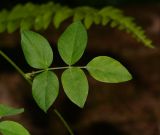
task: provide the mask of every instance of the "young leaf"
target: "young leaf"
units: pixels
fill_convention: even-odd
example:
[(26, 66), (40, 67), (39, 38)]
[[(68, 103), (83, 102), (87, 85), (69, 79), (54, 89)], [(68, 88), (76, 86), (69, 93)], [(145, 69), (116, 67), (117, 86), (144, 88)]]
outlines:
[(42, 69), (48, 68), (51, 64), (53, 60), (53, 53), (51, 48), (48, 42), (44, 37), (39, 34), (28, 30), (24, 30), (23, 32), (22, 30), (21, 37), (22, 37), (21, 42), (24, 55), (26, 60), (30, 66), (35, 68)]
[(76, 8), (74, 11), (73, 18), (73, 22), (78, 21), (80, 21), (84, 19), (85, 15), (84, 10), (79, 8)]
[(131, 75), (125, 67), (116, 60), (112, 58), (105, 56), (100, 56), (95, 58), (87, 64), (87, 69), (93, 78), (94, 78), (99, 81), (104, 82), (113, 83), (117, 83), (127, 81), (131, 79), (132, 77)]
[(2, 10), (0, 13), (0, 19), (1, 17), (0, 22), (0, 33), (4, 32), (6, 28), (6, 23), (8, 15), (8, 12), (6, 10)]
[(26, 18), (28, 19), (23, 19), (21, 22), (20, 26), (21, 30), (27, 30), (31, 28), (33, 24), (33, 20), (31, 19)]
[(43, 16), (42, 15), (38, 15), (38, 17), (37, 15), (35, 19), (34, 26), (35, 30), (39, 30), (43, 28)]
[(44, 71), (46, 72), (41, 73), (34, 78), (32, 88), (32, 93), (35, 100), (38, 105), (43, 111), (47, 112), (47, 111), (49, 108), (53, 103), (57, 97), (58, 96), (59, 88), (59, 82), (57, 77), (53, 72), (49, 71)]
[(101, 23), (102, 19), (102, 15), (101, 17), (98, 13), (95, 13), (94, 16), (93, 20), (96, 25), (97, 23), (97, 25)]
[(17, 109), (1, 104), (0, 105), (0, 117), (8, 116), (13, 115), (19, 114), (25, 111), (23, 110), (25, 109), (20, 108), (22, 109)]
[(0, 122), (0, 132), (4, 135), (30, 135), (30, 134), (23, 126), (16, 122), (10, 121), (2, 121), (4, 122)]
[(91, 26), (93, 22), (94, 15), (90, 13), (91, 14), (88, 14), (85, 16), (84, 23), (87, 29), (89, 29)]
[(72, 23), (65, 31), (61, 36), (58, 41), (58, 50), (60, 54), (60, 55), (66, 64), (71, 65), (75, 64), (81, 57), (83, 54), (86, 47), (87, 41), (87, 33), (84, 27), (80, 21), (75, 21), (77, 22)]
[(53, 12), (52, 14), (51, 10), (50, 10), (46, 11), (46, 12), (43, 17), (43, 28), (46, 29), (47, 29), (50, 23), (51, 23), (52, 16)]
[(102, 26), (103, 26), (107, 25), (110, 21), (111, 20), (107, 17), (103, 17), (102, 15)]
[(7, 20), (9, 21), (5, 23), (7, 23), (7, 29), (9, 33), (11, 33), (18, 29), (20, 25), (20, 20), (22, 19), (20, 19), (22, 16), (24, 12), (22, 12), (24, 11), (20, 12), (22, 8), (22, 5), (18, 4), (17, 4), (10, 13), (11, 14), (8, 14)]
[(63, 7), (65, 8), (61, 8), (58, 10), (57, 11), (54, 17), (53, 21), (55, 28), (59, 28), (60, 24), (65, 20), (69, 18), (71, 15), (72, 17), (73, 12), (74, 11), (67, 7)]
[(65, 70), (62, 75), (62, 79), (61, 77), (63, 87), (66, 94), (69, 99), (74, 103), (80, 107), (83, 108), (84, 105), (86, 101), (88, 93), (88, 81), (85, 74), (84, 73), (81, 69), (77, 68), (71, 68), (66, 70)]
[(17, 20), (15, 21), (8, 22), (7, 27), (7, 29), (8, 33), (12, 33), (18, 29), (20, 25), (19, 21)]

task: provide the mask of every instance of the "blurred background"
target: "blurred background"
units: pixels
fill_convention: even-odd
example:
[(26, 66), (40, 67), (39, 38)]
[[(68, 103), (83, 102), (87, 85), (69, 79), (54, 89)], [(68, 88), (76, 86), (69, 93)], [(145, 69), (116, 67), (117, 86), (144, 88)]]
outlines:
[[(126, 66), (133, 76), (133, 80), (124, 83), (116, 84), (108, 84), (97, 82), (87, 74), (88, 76), (90, 87), (88, 98), (84, 109), (80, 109), (68, 100), (61, 86), (59, 96), (56, 102), (46, 115), (38, 108), (31, 95), (31, 88), (27, 83), (17, 72), (17, 71), (0, 56), (0, 103), (8, 104), (14, 107), (24, 107), (26, 111), (22, 114), (17, 116), (4, 118), (7, 119), (12, 119), (21, 123), (30, 131), (32, 135), (50, 135), (54, 134), (59, 135), (68, 135), (68, 133), (64, 126), (53, 111), (54, 107), (58, 109), (75, 132), (75, 135), (156, 135), (160, 135), (160, 0), (89, 0), (53, 0), (56, 2), (73, 7), (85, 5), (100, 8), (110, 5), (117, 7), (123, 10), (125, 15), (133, 16), (138, 24), (144, 28), (147, 34), (153, 41), (155, 48), (151, 49), (138, 42), (125, 32), (110, 28), (108, 26), (102, 27), (104, 26), (93, 25), (88, 31), (88, 35), (89, 39), (87, 49), (84, 55), (78, 64), (79, 65), (86, 65), (93, 57), (101, 55), (106, 55), (114, 58), (118, 60)], [(32, 70), (25, 61), (20, 46), (20, 38), (19, 31), (9, 34), (7, 32), (0, 34), (0, 49), (4, 51), (12, 60), (26, 72), (30, 72)], [(63, 66), (64, 64), (58, 54), (56, 44), (58, 38), (65, 28), (69, 25), (70, 21), (65, 21), (59, 29), (54, 29), (52, 25), (46, 30), (41, 32), (50, 42), (54, 51), (54, 66)], [(24, 3), (29, 2), (26, 0), (0, 0), (0, 9), (5, 8), (9, 10), (13, 8), (18, 3)], [(39, 3), (47, 3), (50, 0), (34, 0), (30, 2)], [(57, 73), (60, 79), (62, 71), (58, 71)]]

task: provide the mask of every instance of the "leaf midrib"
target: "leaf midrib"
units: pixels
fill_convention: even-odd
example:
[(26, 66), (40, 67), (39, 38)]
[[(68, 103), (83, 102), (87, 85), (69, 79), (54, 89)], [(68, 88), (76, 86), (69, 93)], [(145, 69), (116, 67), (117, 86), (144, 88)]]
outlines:
[(74, 33), (75, 36), (73, 38), (73, 45), (72, 43), (73, 48), (71, 54), (70, 65), (74, 64), (72, 63), (73, 61), (73, 55), (74, 53), (76, 40), (78, 28), (76, 24), (75, 32), (74, 30), (75, 35)]
[[(37, 46), (34, 45), (26, 33), (23, 34), (27, 37), (27, 38), (31, 44), (33, 48), (34, 48), (38, 55), (43, 57), (44, 62), (45, 60), (45, 58), (43, 54), (41, 55), (41, 53), (37, 47)], [(46, 67), (48, 65), (46, 65), (42, 62), (41, 64)]]
[(45, 111), (47, 110), (47, 101), (46, 103), (47, 98), (47, 94), (48, 82), (48, 71), (46, 71), (46, 76), (45, 81), (46, 79), (45, 88), (45, 98), (44, 99)]

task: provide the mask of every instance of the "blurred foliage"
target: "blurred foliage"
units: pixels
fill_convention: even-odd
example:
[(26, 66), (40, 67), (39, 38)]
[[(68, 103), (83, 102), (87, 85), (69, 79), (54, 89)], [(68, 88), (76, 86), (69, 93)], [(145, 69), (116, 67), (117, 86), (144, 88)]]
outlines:
[(39, 30), (43, 29), (44, 30), (48, 28), (50, 24), (53, 24), (57, 29), (60, 25), (60, 24), (69, 18), (73, 18), (73, 21), (83, 21), (86, 27), (86, 28), (90, 28), (92, 24), (100, 25), (104, 26), (108, 24), (109, 24), (110, 27), (115, 28), (115, 27), (119, 29), (120, 30), (124, 30), (128, 33), (129, 33), (136, 39), (140, 42), (149, 47), (153, 47), (152, 42), (146, 35), (144, 30), (133, 21), (135, 20), (131, 17), (125, 16), (121, 10), (117, 8), (109, 6), (107, 6), (99, 10), (99, 9), (94, 8), (87, 6), (81, 6), (74, 8), (70, 8), (66, 6), (63, 6), (57, 3), (49, 2), (49, 3), (38, 5), (40, 4), (36, 4), (28, 3), (24, 5), (18, 4), (10, 11), (4, 10), (0, 11), (0, 32), (3, 32), (7, 30), (10, 34), (11, 33), (17, 30), (18, 28), (23, 29), (29, 29), (34, 28), (35, 30)]

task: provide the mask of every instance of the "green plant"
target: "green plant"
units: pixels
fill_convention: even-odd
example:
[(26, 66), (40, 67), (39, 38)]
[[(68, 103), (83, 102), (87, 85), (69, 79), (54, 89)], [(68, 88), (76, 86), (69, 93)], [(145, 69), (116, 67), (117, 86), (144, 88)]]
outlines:
[[(87, 70), (92, 77), (99, 81), (109, 83), (116, 83), (128, 81), (132, 78), (130, 73), (128, 71), (124, 66), (114, 59), (107, 56), (99, 56), (93, 59), (85, 66), (73, 66), (82, 56), (85, 50), (87, 43), (87, 33), (85, 28), (80, 21), (76, 21), (69, 26), (60, 37), (58, 41), (58, 50), (62, 60), (68, 65), (64, 67), (50, 67), (53, 61), (53, 53), (51, 48), (47, 40), (39, 34), (32, 31), (26, 30), (21, 30), (21, 43), (23, 52), (26, 60), (29, 65), (37, 70), (30, 73), (25, 74), (17, 65), (1, 51), (0, 52), (1, 55), (16, 68), (19, 72), (32, 86), (32, 94), (38, 106), (45, 112), (49, 109), (56, 99), (58, 95), (59, 89), (59, 81), (56, 75), (53, 71), (58, 70), (64, 69), (64, 72), (62, 73), (61, 80), (63, 88), (67, 96), (73, 103), (82, 108), (83, 108), (87, 98), (89, 88), (88, 83), (87, 77), (82, 69)], [(29, 132), (23, 127), (19, 124), (15, 122), (11, 121), (2, 121), (0, 124), (0, 132), (5, 135), (29, 135)], [(15, 109), (8, 107), (4, 105), (0, 105), (0, 113), (1, 117), (9, 115), (14, 115), (23, 112), (23, 109)], [(73, 133), (67, 124), (56, 109), (55, 112), (61, 119), (64, 123), (71, 135), (73, 135)]]
[(91, 7), (85, 6), (78, 7), (74, 8), (70, 8), (66, 6), (62, 6), (62, 5), (51, 2), (48, 2), (50, 3), (40, 5), (32, 4), (33, 3), (28, 3), (25, 5), (21, 5), (19, 4), (14, 7), (11, 11), (3, 10), (0, 13), (0, 33), (5, 31), (6, 29), (10, 34), (19, 28), (24, 30), (33, 28), (36, 30), (47, 29), (51, 23), (52, 24), (56, 27), (54, 28), (59, 28), (60, 24), (69, 18), (73, 18), (73, 22), (79, 20), (83, 21), (86, 28), (90, 28), (92, 24), (100, 25), (104, 26), (108, 24), (109, 24), (109, 26), (118, 28), (120, 30), (124, 30), (128, 33), (129, 33), (138, 41), (149, 47), (153, 48), (153, 46), (152, 42), (146, 35), (144, 30), (134, 22), (134, 18), (133, 17), (125, 16), (121, 10), (111, 6), (105, 7), (99, 10)]

